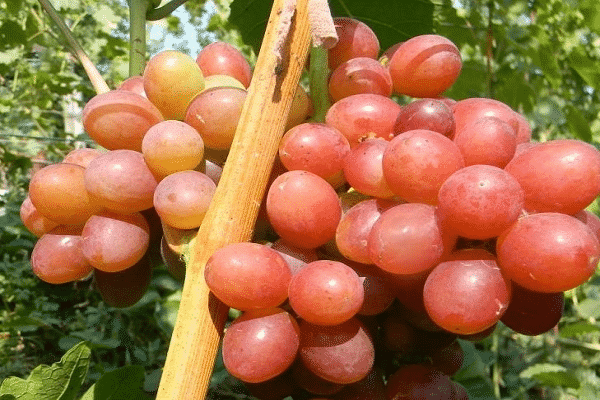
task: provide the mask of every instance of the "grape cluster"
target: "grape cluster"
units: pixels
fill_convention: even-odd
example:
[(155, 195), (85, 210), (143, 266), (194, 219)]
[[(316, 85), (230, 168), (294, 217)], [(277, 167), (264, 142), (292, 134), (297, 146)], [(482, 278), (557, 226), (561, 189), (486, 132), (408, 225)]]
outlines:
[[(458, 48), (449, 40), (436, 34), (416, 36), (381, 53), (377, 37), (366, 24), (350, 18), (335, 18), (339, 43), (329, 51), (329, 94), (333, 103), (322, 122), (310, 122), (311, 99), (299, 85), (260, 214), (266, 232), (253, 243), (235, 243), (217, 250), (206, 264), (205, 279), (215, 297), (243, 313), (227, 327), (222, 343), (224, 366), (260, 399), (305, 398), (358, 399), (469, 399), (464, 387), (449, 378), (460, 369), (464, 355), (457, 339), (477, 341), (491, 334), (499, 322), (522, 334), (536, 335), (554, 328), (563, 314), (564, 293), (591, 278), (600, 258), (600, 218), (584, 209), (600, 195), (600, 151), (579, 140), (564, 139), (538, 143), (531, 141), (531, 129), (525, 117), (497, 100), (476, 97), (457, 101), (441, 96), (457, 79), (463, 66)], [(210, 202), (236, 128), (251, 78), (251, 68), (240, 52), (226, 43), (213, 43), (202, 50), (196, 60), (176, 51), (164, 51), (150, 59), (143, 76), (129, 78), (117, 89), (90, 99), (82, 113), (85, 130), (105, 151), (79, 148), (59, 163), (36, 171), (21, 210), (22, 222), (39, 238), (30, 260), (35, 274), (45, 282), (60, 284), (93, 276), (97, 287), (107, 304), (124, 307), (141, 299), (150, 279), (149, 249), (159, 246), (167, 268), (180, 280), (185, 276), (185, 264), (161, 236), (161, 224), (183, 230), (199, 228)], [(401, 106), (398, 95), (415, 98)]]

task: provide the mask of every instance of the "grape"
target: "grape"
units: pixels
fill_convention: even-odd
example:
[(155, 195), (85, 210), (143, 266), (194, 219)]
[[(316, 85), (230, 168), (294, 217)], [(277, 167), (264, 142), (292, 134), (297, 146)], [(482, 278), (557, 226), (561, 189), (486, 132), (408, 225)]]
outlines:
[(377, 368), (373, 368), (369, 374), (364, 378), (357, 382), (347, 385), (332, 398), (335, 400), (385, 400), (385, 385), (382, 372)]
[(285, 301), (288, 296), (288, 286), (292, 277), (291, 272), (287, 264), (277, 251), (263, 245), (252, 243), (234, 243), (215, 251), (206, 264), (204, 275), (208, 286), (217, 298), (229, 306), (241, 310), (276, 307)]
[(515, 157), (504, 169), (515, 177), (525, 192), (525, 207), (528, 212), (556, 212), (568, 214), (575, 214), (589, 205), (600, 193), (600, 153), (594, 146), (581, 141), (570, 139), (561, 139), (538, 144)]
[(390, 307), (395, 299), (395, 292), (393, 289), (384, 278), (364, 271), (357, 268), (355, 270), (363, 282), (364, 298), (362, 305), (357, 314), (365, 316), (371, 316), (381, 314)]
[(409, 202), (422, 202), (435, 205), (438, 201), (438, 193), (445, 180), (455, 172), (464, 167), (464, 160), (459, 150), (451, 140), (439, 133), (426, 130), (413, 130), (401, 134), (392, 139), (386, 149), (382, 161), (384, 177), (389, 187), (396, 195)]
[(464, 362), (465, 354), (458, 340), (455, 340), (449, 345), (440, 350), (436, 350), (429, 355), (433, 368), (440, 371), (446, 375), (451, 376), (457, 373), (461, 368)]
[(564, 304), (564, 296), (563, 292), (549, 293), (544, 293), (532, 291), (523, 288), (516, 284), (512, 285), (512, 297), (508, 308), (501, 319), (504, 324), (513, 330), (521, 334), (532, 336), (538, 335), (548, 331), (558, 324), (563, 314)]
[(31, 254), (31, 264), (33, 272), (37, 277), (45, 282), (53, 284), (61, 284), (82, 279), (91, 274), (93, 268), (84, 257), (81, 248), (81, 228), (76, 226), (58, 226), (42, 236), (36, 243)]
[(320, 395), (331, 395), (340, 392), (346, 385), (335, 383), (322, 378), (314, 373), (306, 367), (302, 361), (298, 360), (292, 367), (292, 376), (296, 384), (303, 389), (310, 393)]
[(164, 177), (175, 172), (194, 169), (199, 165), (202, 160), (204, 151), (204, 143), (198, 132), (192, 127), (184, 122), (173, 120), (168, 120), (159, 123), (150, 128), (144, 137), (142, 144), (142, 152), (146, 163), (155, 176), (160, 177)]
[(58, 223), (50, 220), (39, 213), (31, 201), (30, 197), (28, 195), (22, 203), (20, 209), (20, 218), (24, 226), (34, 235), (39, 238), (59, 225)]
[(446, 90), (455, 82), (459, 75), (462, 67), (461, 55), (455, 44), (446, 38), (438, 35), (429, 34), (416, 36), (403, 43), (395, 52), (388, 65), (394, 86), (396, 92), (410, 96), (423, 98), (428, 97), (436, 97)]
[(528, 143), (531, 139), (532, 134), (531, 127), (528, 121), (524, 116), (517, 112), (515, 112), (515, 116), (517, 120), (518, 125), (516, 131), (516, 140), (517, 144)]
[(453, 246), (446, 241), (443, 235), (433, 206), (416, 203), (409, 203), (394, 206), (384, 211), (372, 227), (368, 240), (368, 250), (372, 262), (382, 269), (395, 274), (410, 275), (423, 273), (431, 269), (439, 262), (446, 251)]
[(288, 370), (266, 381), (257, 383), (252, 383), (244, 382), (244, 385), (248, 390), (251, 395), (261, 400), (281, 400), (293, 395), (297, 387), (294, 381), (291, 373), (291, 369)]
[(328, 86), (330, 95), (334, 102), (351, 95), (363, 93), (371, 93), (389, 97), (391, 96), (393, 87), (391, 77), (387, 68), (373, 58), (361, 57), (357, 57), (346, 61), (337, 67), (333, 72), (330, 77)]
[(587, 210), (583, 210), (573, 215), (573, 216), (588, 226), (598, 239), (600, 241), (600, 218), (595, 214)]
[(395, 275), (396, 279), (390, 279), (393, 285), (396, 289), (396, 295), (402, 306), (414, 312), (418, 312), (427, 315), (423, 301), (423, 289), (427, 278), (431, 270), (428, 270), (423, 273), (414, 275)]
[(527, 150), (539, 144), (538, 142), (524, 142), (526, 143), (521, 143), (517, 145), (513, 159), (523, 153)]
[(381, 138), (374, 138), (366, 140), (352, 148), (343, 161), (343, 167), (344, 175), (348, 183), (357, 191), (366, 195), (382, 198), (389, 198), (394, 196), (384, 177), (382, 159), (389, 142)]
[(399, 112), (401, 108), (396, 102), (387, 97), (375, 94), (356, 94), (344, 98), (334, 103), (329, 109), (326, 114), (326, 124), (338, 129), (348, 140), (352, 148), (367, 138), (376, 137), (381, 137), (389, 141), (394, 135), (393, 128)]
[(161, 257), (169, 273), (177, 280), (184, 283), (186, 272), (186, 265), (180, 254), (176, 253), (173, 249), (172, 250), (163, 236), (160, 243), (160, 251)]
[(558, 213), (540, 213), (525, 216), (521, 218), (509, 229), (500, 236), (497, 241), (497, 251), (498, 263), (506, 275), (516, 283), (529, 290), (548, 293), (566, 291), (578, 286), (590, 278), (595, 272), (600, 256), (600, 245), (594, 233), (582, 222), (573, 217)]
[(395, 314), (389, 314), (384, 319), (381, 326), (381, 331), (382, 335), (381, 340), (385, 348), (396, 353), (401, 356), (409, 355), (415, 352), (419, 337), (419, 331), (399, 316)]
[(108, 272), (96, 269), (94, 272), (94, 281), (96, 289), (100, 294), (103, 300), (107, 305), (118, 308), (124, 308), (132, 306), (142, 299), (150, 284), (152, 273), (152, 268), (148, 256), (145, 256), (131, 267), (117, 272)]
[(444, 258), (444, 261), (467, 260), (492, 260), (496, 261), (496, 257), (491, 253), (485, 249), (477, 248), (467, 248), (454, 251)]
[(224, 364), (230, 374), (245, 382), (257, 383), (266, 381), (284, 372), (294, 361), (298, 352), (300, 340), (299, 336), (300, 332), (297, 324), (293, 317), (282, 309), (275, 308), (259, 310), (247, 311), (234, 321), (227, 329), (223, 338), (222, 352)]
[(126, 215), (113, 212), (104, 212), (89, 218), (84, 227), (81, 235), (82, 239), (82, 250), (85, 257), (94, 268), (107, 272), (117, 272), (131, 267), (143, 257), (149, 246), (149, 226), (145, 218), (139, 212)]
[(454, 138), (454, 141), (464, 158), (466, 166), (480, 164), (492, 165), (503, 169), (513, 157), (516, 150), (516, 138), (514, 130), (505, 122), (498, 118), (494, 117), (482, 117), (466, 125)]
[(148, 98), (161, 112), (165, 119), (183, 120), (188, 106), (191, 100), (204, 89), (204, 79), (202, 71), (193, 58), (181, 52), (173, 50), (165, 50), (151, 57), (146, 65), (143, 76), (144, 82), (144, 89)]
[(469, 98), (457, 102), (452, 107), (452, 111), (455, 119), (456, 127), (455, 131), (457, 134), (461, 132), (465, 126), (483, 117), (495, 117), (500, 119), (507, 123), (514, 130), (516, 135), (519, 125), (519, 116), (507, 105), (497, 100), (486, 98)]
[(210, 76), (205, 76), (205, 86), (203, 90), (208, 90), (212, 88), (221, 87), (232, 87), (241, 89), (245, 90), (246, 88), (240, 81), (228, 75), (212, 75)]
[(338, 325), (348, 320), (358, 313), (363, 303), (364, 290), (362, 281), (354, 270), (341, 262), (326, 260), (319, 260), (306, 265), (293, 276), (289, 284), (288, 293), (291, 307), (301, 318), (313, 324), (324, 325)]
[(266, 209), (269, 220), (277, 234), (288, 243), (301, 248), (316, 248), (334, 238), (336, 229), (341, 217), (341, 208), (340, 201), (335, 191), (328, 182), (311, 172), (303, 171), (289, 171), (276, 178), (271, 185), (266, 196)]
[(315, 249), (300, 248), (289, 244), (283, 240), (279, 239), (272, 244), (271, 248), (279, 253), (288, 265), (293, 275), (294, 275), (301, 269), (309, 263), (318, 260), (319, 258)]
[(141, 153), (130, 150), (112, 150), (98, 157), (91, 161), (84, 174), (85, 187), (97, 203), (110, 210), (125, 214), (141, 211), (152, 207), (154, 191), (157, 185), (157, 180), (148, 168)]
[(342, 164), (345, 157), (351, 149), (347, 139), (336, 129), (322, 123), (303, 123), (292, 128), (283, 135), (279, 147), (279, 158), (287, 170), (303, 170), (311, 172), (332, 183), (342, 172)]
[(250, 84), (252, 72), (249, 64), (241, 52), (231, 45), (225, 42), (214, 42), (204, 47), (197, 56), (196, 61), (202, 72), (205, 77), (217, 75), (227, 75), (232, 77), (241, 82), (246, 89)]
[(452, 381), (446, 375), (430, 366), (422, 364), (408, 364), (401, 367), (389, 377), (386, 387), (386, 400), (409, 400), (416, 399), (439, 400), (454, 400), (453, 395)]
[(373, 366), (375, 353), (372, 339), (365, 327), (358, 319), (353, 318), (343, 323), (333, 326), (321, 326), (312, 324), (306, 321), (300, 321), (300, 344), (299, 353), (301, 361), (309, 370), (318, 376), (334, 383), (347, 384), (357, 382), (367, 376)]
[(458, 337), (460, 339), (472, 342), (479, 342), (487, 338), (492, 335), (495, 331), (497, 327), (498, 323), (494, 324), (488, 328), (483, 330), (483, 331), (471, 334), (459, 334)]
[(58, 224), (82, 224), (92, 215), (101, 210), (102, 206), (88, 193), (84, 179), (86, 169), (79, 165), (64, 163), (59, 163), (47, 166), (37, 171), (31, 179), (29, 186), (29, 196), (32, 203), (41, 215)]
[(375, 34), (372, 29), (362, 22), (352, 18), (338, 17), (334, 19), (334, 23), (338, 37), (338, 42), (333, 48), (329, 49), (328, 55), (329, 69), (334, 71), (340, 64), (351, 59), (359, 57), (366, 57), (376, 59), (380, 50), (379, 42)]
[(189, 105), (185, 114), (184, 121), (196, 129), (203, 139), (205, 146), (215, 149), (222, 150), (226, 150), (230, 148), (247, 94), (246, 90), (230, 87), (218, 87), (204, 91), (194, 98)]
[(114, 90), (109, 92), (97, 95), (87, 102), (82, 112), (82, 123), (87, 134), (98, 144), (110, 150), (125, 149), (140, 151), (143, 137), (149, 128), (164, 119), (159, 109), (146, 98), (136, 93), (125, 90)]
[(144, 84), (143, 77), (139, 75), (134, 75), (126, 79), (119, 85), (118, 90), (124, 90), (133, 92), (138, 94), (144, 97), (147, 97), (144, 88)]
[(400, 112), (394, 126), (394, 133), (397, 135), (411, 130), (420, 129), (430, 130), (441, 134), (447, 137), (452, 138), (455, 132), (455, 123), (452, 111), (443, 101), (436, 99), (419, 99), (403, 107)]
[(472, 239), (487, 239), (496, 237), (513, 224), (522, 212), (524, 204), (524, 193), (518, 182), (507, 172), (499, 168), (487, 165), (473, 165), (457, 171), (446, 180), (440, 189), (439, 194), (438, 215), (444, 227), (461, 236)]
[(79, 148), (71, 151), (63, 158), (62, 163), (67, 163), (79, 165), (86, 168), (92, 160), (105, 153), (97, 149), (87, 148)]
[(511, 294), (511, 283), (503, 274), (494, 260), (459, 260), (440, 263), (428, 277), (424, 287), (423, 297), (425, 306), (429, 315), (436, 324), (449, 331), (459, 334), (471, 334), (483, 331), (496, 323), (507, 309)]
[(337, 227), (335, 240), (340, 253), (345, 257), (356, 262), (366, 264), (371, 264), (371, 260), (368, 249), (368, 239), (373, 225), (384, 211), (399, 203), (387, 200), (370, 199), (359, 202), (344, 213)]
[(289, 130), (295, 126), (300, 124), (306, 121), (307, 119), (313, 112), (312, 102), (305, 89), (299, 84), (295, 93), (289, 113), (285, 128), (285, 132)]
[(404, 42), (399, 42), (391, 46), (384, 51), (379, 58), (379, 62), (387, 68), (389, 68), (389, 63), (391, 59), (395, 53), (398, 49)]
[(180, 229), (191, 229), (198, 228), (202, 222), (214, 195), (216, 188), (215, 183), (206, 175), (197, 171), (190, 170), (173, 173), (164, 178), (157, 186), (155, 190), (153, 204), (162, 222), (170, 226)]

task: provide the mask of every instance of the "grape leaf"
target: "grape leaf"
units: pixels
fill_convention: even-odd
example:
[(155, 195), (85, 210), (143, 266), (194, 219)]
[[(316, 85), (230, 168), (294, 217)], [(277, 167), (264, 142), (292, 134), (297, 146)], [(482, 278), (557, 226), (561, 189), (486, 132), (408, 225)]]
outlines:
[(571, 130), (574, 135), (580, 139), (587, 142), (591, 142), (592, 138), (592, 134), (589, 122), (580, 110), (571, 105), (566, 106), (567, 115), (566, 113), (567, 123)]
[(124, 367), (108, 372), (101, 376), (99, 380), (93, 385), (89, 389), (80, 400), (149, 400), (150, 398), (142, 389), (144, 381), (144, 367), (137, 365), (133, 365)]
[(12, 377), (5, 379), (0, 387), (0, 399), (4, 400), (14, 398), (21, 400), (74, 400), (87, 374), (90, 361), (91, 352), (90, 348), (86, 342), (81, 342), (72, 348), (62, 357), (60, 362), (55, 363), (51, 366), (44, 365), (40, 365), (34, 369), (26, 380), (16, 377)]
[(560, 386), (574, 388), (578, 388), (580, 384), (579, 380), (572, 374), (568, 372), (566, 368), (560, 365), (555, 364), (540, 363), (531, 366), (522, 371), (519, 376), (524, 379), (534, 379), (540, 382), (541, 384), (549, 386)]
[[(330, 6), (333, 17), (350, 17), (355, 18), (367, 24), (377, 34), (382, 51), (394, 44), (420, 34), (431, 33), (433, 29), (433, 22), (434, 6), (430, 0), (330, 0)], [(261, 0), (234, 0), (231, 5), (231, 10), (229, 21), (238, 28), (245, 43), (251, 46), (258, 53), (271, 8), (272, 2)]]

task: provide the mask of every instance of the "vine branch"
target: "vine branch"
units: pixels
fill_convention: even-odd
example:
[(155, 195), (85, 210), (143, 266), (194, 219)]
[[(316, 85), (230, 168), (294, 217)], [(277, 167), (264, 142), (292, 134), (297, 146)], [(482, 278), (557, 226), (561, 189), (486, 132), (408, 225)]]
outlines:
[(146, 14), (146, 20), (151, 21), (155, 21), (166, 17), (169, 15), (180, 6), (188, 0), (172, 0), (161, 7), (153, 9), (148, 10)]
[(62, 18), (58, 13), (49, 0), (39, 0), (39, 2), (51, 19), (57, 26), (66, 39), (71, 48), (71, 51), (74, 55), (81, 63), (97, 94), (108, 92), (110, 89), (96, 67), (91, 61), (81, 46), (74, 37), (71, 31)]

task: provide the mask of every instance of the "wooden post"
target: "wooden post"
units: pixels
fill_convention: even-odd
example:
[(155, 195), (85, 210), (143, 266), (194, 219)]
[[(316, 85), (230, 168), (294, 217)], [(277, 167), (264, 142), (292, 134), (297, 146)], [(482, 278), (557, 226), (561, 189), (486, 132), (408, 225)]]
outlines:
[[(292, 23), (287, 35), (284, 28), (288, 9), (294, 4), (294, 0), (275, 0), (235, 137), (218, 187), (202, 225), (189, 247), (189, 259), (180, 307), (157, 396), (157, 400), (196, 400), (205, 399), (228, 308), (211, 295), (204, 279), (204, 266), (214, 251), (228, 244), (250, 240), (260, 205), (277, 152), (280, 139), (284, 131), (288, 113), (306, 60), (310, 44), (307, 0), (298, 0), (294, 13), (292, 9)], [(282, 46), (281, 60), (275, 52), (277, 46)]]

